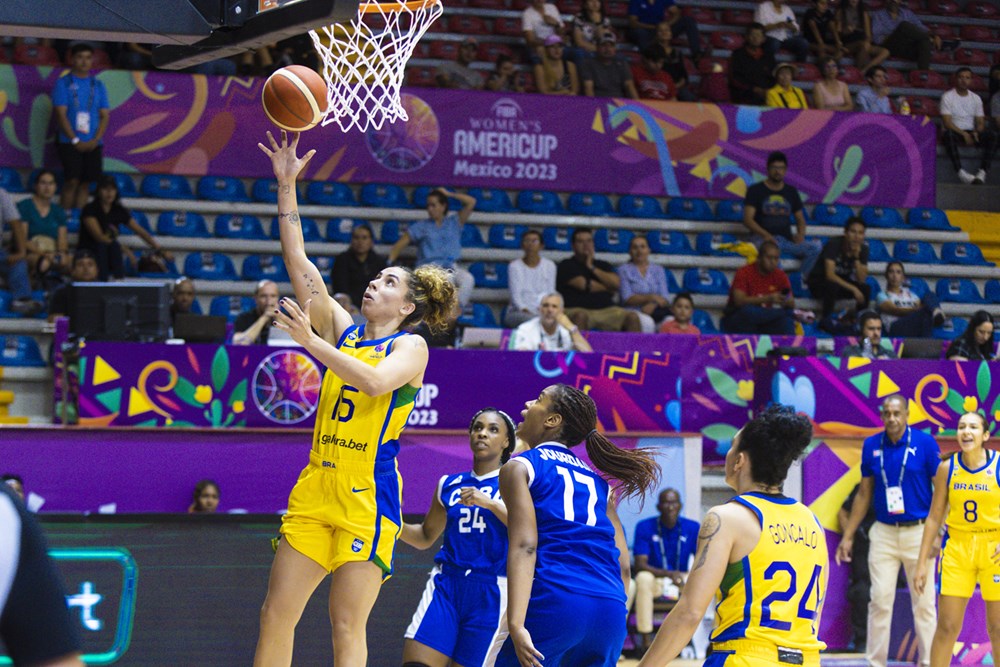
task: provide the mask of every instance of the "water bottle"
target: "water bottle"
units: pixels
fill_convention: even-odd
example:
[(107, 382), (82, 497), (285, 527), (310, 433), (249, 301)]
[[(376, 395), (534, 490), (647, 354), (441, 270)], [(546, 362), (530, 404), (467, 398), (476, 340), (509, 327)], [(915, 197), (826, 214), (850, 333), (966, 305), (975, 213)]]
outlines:
[(900, 96), (897, 100), (897, 104), (900, 115), (910, 115), (911, 111), (910, 106), (906, 97)]
[(867, 358), (874, 358), (873, 349), (872, 343), (868, 337), (863, 338), (863, 356)]

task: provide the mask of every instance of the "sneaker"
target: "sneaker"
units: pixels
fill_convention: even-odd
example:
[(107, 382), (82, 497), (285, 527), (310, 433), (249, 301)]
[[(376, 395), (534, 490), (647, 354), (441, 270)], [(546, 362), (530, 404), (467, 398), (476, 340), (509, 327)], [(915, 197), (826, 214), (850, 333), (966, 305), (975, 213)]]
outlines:
[(973, 183), (976, 184), (984, 184), (987, 176), (987, 172), (983, 169), (979, 169), (975, 175)]
[(946, 320), (945, 314), (941, 308), (935, 308), (933, 311), (933, 327), (939, 327), (943, 326)]
[(959, 180), (964, 184), (972, 184), (976, 178), (974, 176), (963, 169), (960, 169), (957, 173)]
[(43, 310), (44, 306), (41, 302), (25, 297), (13, 301), (10, 307), (12, 312), (28, 317), (36, 315)]

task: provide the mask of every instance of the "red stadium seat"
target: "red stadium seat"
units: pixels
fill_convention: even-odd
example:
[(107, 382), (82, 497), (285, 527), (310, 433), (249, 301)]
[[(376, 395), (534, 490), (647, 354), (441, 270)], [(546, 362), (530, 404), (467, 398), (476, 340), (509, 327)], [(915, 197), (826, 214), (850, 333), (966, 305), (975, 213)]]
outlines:
[(985, 92), (988, 90), (987, 79), (977, 74), (973, 73), (972, 77), (972, 81), (970, 85), (970, 89), (976, 92)]
[(993, 33), (988, 27), (979, 25), (962, 25), (959, 34), (962, 39), (967, 41), (982, 42), (994, 42)]
[(507, 6), (504, 0), (469, 0), (469, 6), (481, 9), (487, 9), (506, 10)]
[(498, 17), (494, 19), (494, 33), (498, 36), (506, 36), (523, 37), (522, 23), (520, 17), (506, 17)]
[(795, 77), (797, 81), (817, 81), (822, 77), (817, 66), (811, 63), (795, 63), (797, 70)]
[(449, 21), (449, 30), (452, 32), (469, 35), (487, 35), (492, 34), (489, 24), (483, 19), (478, 16), (468, 14), (452, 15)]
[[(92, 53), (92, 67), (95, 69), (110, 69), (112, 65), (110, 57), (107, 52), (102, 49), (95, 49)], [(72, 56), (69, 50), (67, 50), (66, 54), (65, 65), (72, 66)]]
[(685, 14), (695, 19), (700, 25), (715, 25), (719, 23), (719, 20), (714, 10), (706, 7), (689, 6), (684, 11)]
[(431, 51), (430, 42), (421, 40), (414, 45), (413, 58), (422, 59), (427, 59), (431, 58)]
[(436, 87), (435, 68), (428, 66), (419, 66), (417, 67), (409, 67), (406, 71), (406, 85), (414, 87)]
[(534, 72), (526, 71), (522, 73), (524, 87), (526, 92), (537, 92), (537, 89), (534, 78), (533, 73)]
[(1000, 15), (1000, 9), (994, 4), (985, 0), (972, 0), (966, 3), (964, 10), (966, 15), (976, 18), (994, 18)]
[(458, 53), (460, 42), (456, 41), (450, 41), (436, 40), (431, 42), (430, 53), (432, 58), (451, 61), (455, 60)]
[(478, 54), (478, 59), (488, 62), (496, 62), (498, 55), (506, 55), (514, 60), (518, 60), (512, 48), (506, 44), (485, 42), (480, 44)]
[(927, 26), (930, 32), (944, 40), (954, 39), (958, 39), (958, 31), (956, 26), (949, 24), (932, 24), (928, 23)]
[(906, 84), (906, 78), (900, 71), (893, 68), (886, 68), (886, 77), (887, 85), (894, 88), (902, 86)]
[(924, 88), (939, 89), (943, 90), (949, 87), (948, 82), (942, 74), (933, 70), (912, 70), (909, 74), (909, 84), (915, 87)]
[(852, 84), (862, 84), (865, 82), (865, 78), (860, 69), (852, 65), (845, 65), (841, 67), (841, 78), (845, 83)]
[(742, 35), (736, 32), (728, 31), (716, 31), (711, 33), (711, 43), (714, 48), (726, 51), (732, 51), (740, 48), (743, 44), (744, 39)]
[(956, 0), (928, 0), (927, 8), (930, 13), (941, 16), (954, 16), (960, 14), (960, 8)]
[(527, 8), (529, 4), (528, 0), (510, 0), (510, 9), (515, 10), (520, 12)]
[(968, 48), (962, 48), (954, 53), (954, 61), (958, 64), (973, 67), (980, 66), (986, 68), (990, 68), (990, 59), (986, 52), (978, 49)]
[(628, 2), (609, 0), (606, 5), (606, 13), (608, 17), (615, 18), (625, 18), (628, 14)]
[(725, 9), (722, 13), (721, 21), (723, 25), (744, 27), (750, 25), (753, 21), (753, 12), (749, 10), (735, 9)]
[(939, 116), (939, 107), (938, 102), (934, 98), (923, 96), (914, 96), (908, 99), (911, 110), (911, 114), (916, 115), (924, 115), (934, 117)]
[(931, 54), (931, 63), (939, 65), (953, 65), (955, 61), (954, 53), (952, 51), (944, 50), (934, 50)]
[(582, 10), (582, 0), (561, 0), (559, 3), (560, 14), (566, 15), (577, 16)]
[(14, 55), (14, 62), (18, 64), (41, 66), (58, 66), (61, 64), (59, 60), (57, 52), (52, 47), (35, 44), (21, 44), (15, 48)]

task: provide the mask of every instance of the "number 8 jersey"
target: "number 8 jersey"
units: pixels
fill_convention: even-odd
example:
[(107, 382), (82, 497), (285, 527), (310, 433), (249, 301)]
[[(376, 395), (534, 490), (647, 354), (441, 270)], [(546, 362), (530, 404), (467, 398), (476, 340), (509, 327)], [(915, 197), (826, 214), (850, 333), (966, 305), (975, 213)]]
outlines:
[[(717, 595), (716, 629), (712, 636), (713, 652), (733, 649), (740, 654), (741, 640), (783, 648), (816, 654), (826, 646), (817, 636), (829, 571), (829, 560), (824, 531), (815, 515), (804, 505), (788, 497), (751, 492), (737, 496), (732, 500), (752, 510), (761, 524), (761, 538), (751, 552), (739, 561), (729, 564)], [(798, 660), (793, 658), (790, 662), (802, 664), (800, 654)]]

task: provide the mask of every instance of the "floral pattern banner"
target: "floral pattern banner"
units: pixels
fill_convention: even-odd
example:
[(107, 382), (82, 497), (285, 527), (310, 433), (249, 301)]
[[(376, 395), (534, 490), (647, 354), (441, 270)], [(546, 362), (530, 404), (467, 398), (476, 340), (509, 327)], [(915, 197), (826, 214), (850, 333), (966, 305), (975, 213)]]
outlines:
[[(779, 149), (789, 156), (788, 180), (808, 202), (907, 207), (935, 205), (935, 126), (925, 117), (741, 107), (699, 103), (655, 102), (579, 97), (566, 98), (413, 88), (402, 94), (409, 120), (364, 133), (342, 133), (334, 123), (303, 134), (303, 147), (318, 149), (302, 177), (309, 180), (592, 192), (613, 192), (675, 197), (743, 198), (748, 184), (763, 179), (768, 153)], [(269, 164), (256, 147), (273, 128), (260, 106), (262, 79), (108, 70), (96, 74), (108, 89), (111, 121), (105, 140), (105, 169), (118, 172), (271, 177)], [(63, 68), (0, 65), (0, 148), (7, 166), (30, 168), (55, 165), (51, 91)], [(601, 156), (600, 169), (594, 169), (594, 156)]]

